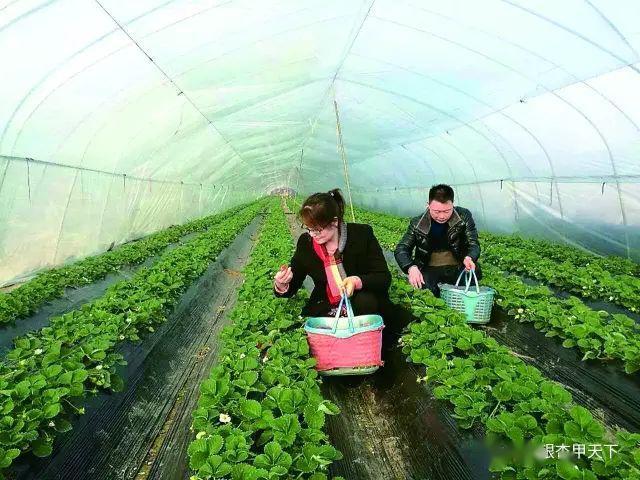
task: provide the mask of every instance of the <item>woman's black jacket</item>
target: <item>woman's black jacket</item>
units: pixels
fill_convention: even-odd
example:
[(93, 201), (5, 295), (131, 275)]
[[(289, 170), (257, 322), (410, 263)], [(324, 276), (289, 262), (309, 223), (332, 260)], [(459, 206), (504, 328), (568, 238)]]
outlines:
[[(374, 235), (372, 227), (365, 224), (347, 223), (347, 239), (342, 255), (342, 261), (347, 276), (358, 276), (362, 281), (362, 291), (368, 291), (380, 296), (381, 301), (387, 298), (391, 280), (391, 274), (379, 243)], [(279, 297), (291, 297), (300, 289), (307, 274), (313, 279), (314, 287), (310, 298), (302, 311), (303, 316), (325, 315), (328, 305), (326, 290), (327, 280), (322, 260), (318, 257), (313, 248), (311, 236), (306, 232), (299, 237), (294, 255), (290, 263), (293, 275), (289, 288), (284, 294), (279, 294), (274, 289), (274, 294)]]

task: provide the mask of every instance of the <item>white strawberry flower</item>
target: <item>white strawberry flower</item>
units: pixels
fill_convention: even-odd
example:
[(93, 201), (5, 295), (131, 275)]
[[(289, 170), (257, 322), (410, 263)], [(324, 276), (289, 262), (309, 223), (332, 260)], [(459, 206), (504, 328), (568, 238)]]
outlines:
[(98, 365), (94, 368), (97, 370), (101, 370), (103, 367), (103, 365), (101, 364)]
[(611, 301), (615, 299), (613, 298), (615, 297), (611, 296), (609, 297), (609, 301)]
[(231, 418), (229, 415), (222, 413), (219, 417), (219, 421), (222, 423), (229, 423), (231, 422)]
[(34, 349), (34, 354), (37, 355), (39, 355), (43, 353), (43, 349), (39, 348), (35, 350)]
[(240, 359), (243, 359), (247, 356), (243, 353), (240, 354)]
[(517, 312), (519, 313), (517, 314), (521, 314), (525, 311), (524, 310), (523, 308), (518, 308)]
[(49, 427), (55, 427), (55, 423), (52, 421), (51, 420), (48, 424)]
[(119, 338), (120, 340), (124, 340), (125, 338), (125, 336), (124, 335), (120, 335)]
[(268, 360), (268, 356), (265, 356), (262, 360), (263, 363), (266, 363)]

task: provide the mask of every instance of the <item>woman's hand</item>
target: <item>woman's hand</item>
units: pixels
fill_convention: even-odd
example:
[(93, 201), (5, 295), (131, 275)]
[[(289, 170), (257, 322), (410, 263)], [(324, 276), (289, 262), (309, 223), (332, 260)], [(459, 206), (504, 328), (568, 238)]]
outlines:
[(293, 277), (292, 268), (286, 265), (286, 264), (281, 266), (279, 270), (274, 277), (274, 282), (276, 289), (279, 293), (283, 293), (287, 291), (290, 283)]
[(341, 290), (344, 294), (346, 291), (347, 297), (351, 297), (356, 289), (361, 289), (362, 282), (360, 278), (356, 276), (351, 276), (345, 278), (342, 282), (341, 286)]

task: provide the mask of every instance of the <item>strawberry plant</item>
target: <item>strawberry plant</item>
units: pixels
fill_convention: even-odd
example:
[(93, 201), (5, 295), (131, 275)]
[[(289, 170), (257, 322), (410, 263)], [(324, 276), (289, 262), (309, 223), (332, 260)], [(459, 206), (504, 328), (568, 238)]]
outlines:
[(221, 218), (215, 229), (197, 236), (175, 249), (164, 253), (153, 267), (140, 270), (129, 280), (116, 283), (100, 298), (76, 310), (52, 319), (49, 326), (15, 339), (14, 346), (0, 366), (0, 432), (0, 465), (8, 467), (17, 454), (31, 450), (36, 456), (48, 456), (52, 451), (54, 439), (58, 433), (69, 430), (74, 415), (84, 413), (84, 409), (79, 406), (84, 396), (99, 389), (122, 390), (123, 383), (116, 373), (116, 366), (123, 363), (123, 357), (116, 352), (117, 345), (126, 340), (138, 340), (143, 333), (154, 331), (154, 327), (163, 322), (188, 286), (204, 272), (216, 257), (255, 216), (262, 207), (261, 202)]
[(568, 260), (553, 260), (545, 257), (535, 250), (529, 250), (522, 246), (511, 246), (498, 240), (500, 237), (492, 236), (490, 241), (483, 242), (483, 260), (502, 269), (523, 274), (557, 287), (561, 288), (585, 298), (605, 300), (627, 308), (633, 312), (640, 312), (640, 277), (621, 274), (615, 275), (606, 270), (600, 265), (593, 263), (577, 266)]
[(569, 262), (575, 267), (594, 265), (614, 275), (621, 275), (640, 276), (640, 265), (628, 259), (616, 256), (600, 256), (577, 248), (570, 245), (558, 243), (540, 239), (526, 238), (518, 234), (508, 235), (499, 235), (487, 232), (481, 233), (481, 240), (493, 244), (503, 244), (510, 247), (516, 247), (530, 251), (534, 251), (543, 257), (550, 258), (558, 262)]
[[(414, 290), (396, 272), (391, 292), (392, 301), (407, 305), (418, 319), (401, 339), (403, 350), (412, 362), (426, 365), (426, 375), (417, 380), (430, 384), (436, 398), (448, 401), (454, 408), (454, 416), (462, 428), (470, 428), (478, 423), (485, 426), (489, 445), (506, 445), (508, 454), (495, 455), (490, 468), (502, 478), (599, 478), (612, 478), (619, 479), (640, 478), (640, 435), (621, 430), (609, 431), (585, 409), (573, 403), (571, 394), (560, 384), (546, 379), (536, 368), (526, 365), (506, 348), (466, 323), (464, 315), (448, 308), (442, 300), (436, 298), (427, 290)], [(534, 462), (535, 453), (545, 445), (599, 444), (620, 446), (626, 440), (627, 449), (618, 449), (612, 458), (590, 459), (583, 457), (576, 462), (540, 457)]]
[[(430, 291), (413, 289), (396, 271), (390, 294), (393, 301), (408, 306), (418, 320), (411, 324), (408, 333), (401, 338), (403, 349), (411, 361), (426, 366), (426, 375), (417, 381), (429, 383), (436, 398), (447, 401), (453, 406), (454, 416), (462, 428), (469, 428), (479, 423), (486, 429), (488, 445), (504, 447), (492, 460), (490, 469), (502, 478), (530, 479), (534, 478), (593, 479), (597, 478), (640, 479), (640, 435), (620, 429), (610, 430), (594, 418), (588, 410), (573, 403), (571, 394), (560, 384), (546, 379), (535, 367), (529, 366), (491, 338), (467, 324), (464, 315), (447, 307), (443, 300), (435, 298)], [(617, 449), (612, 457), (579, 457), (575, 461), (553, 456), (546, 458), (539, 453), (543, 445), (573, 445), (615, 445)], [(369, 220), (382, 243), (392, 246), (403, 232), (402, 226), (381, 222), (384, 226), (376, 224), (377, 214), (369, 214)], [(542, 288), (523, 286), (529, 289), (530, 297), (543, 294)], [(588, 326), (595, 325), (593, 318)], [(625, 327), (632, 327), (627, 320)], [(580, 333), (577, 324), (575, 334)]]
[(569, 348), (578, 348), (584, 353), (583, 360), (590, 359), (608, 360), (617, 359), (622, 360), (626, 372), (631, 374), (640, 370), (640, 326), (633, 319), (621, 314), (610, 314), (603, 310), (596, 311), (588, 307), (579, 299), (573, 296), (565, 299), (558, 298), (547, 287), (527, 285), (515, 275), (510, 275), (491, 265), (485, 265), (483, 269), (484, 274), (483, 283), (496, 289), (496, 303), (510, 315), (521, 322), (531, 322), (536, 329), (546, 332), (546, 336), (563, 339), (563, 346)]
[(193, 428), (197, 433), (188, 450), (194, 479), (224, 478), (243, 479), (307, 478), (315, 480), (327, 479), (327, 466), (342, 456), (329, 442), (324, 430), (325, 416), (340, 413), (336, 406), (322, 398), (314, 359), (309, 357), (309, 347), (297, 312), (302, 307), (306, 293), (302, 292), (288, 300), (276, 298), (272, 292), (272, 276), (284, 259), (288, 259), (292, 252), (292, 243), (282, 211), (275, 201), (260, 233), (259, 240), (244, 271), (245, 279), (231, 315), (231, 324), (224, 328), (220, 336), (222, 347), (219, 361), (201, 386), (198, 407), (193, 413)]
[(73, 288), (90, 284), (127, 265), (137, 265), (143, 262), (148, 258), (159, 253), (169, 245), (178, 241), (182, 237), (191, 233), (204, 231), (212, 227), (227, 215), (240, 210), (244, 206), (239, 206), (221, 215), (213, 215), (178, 226), (173, 226), (166, 229), (99, 255), (86, 258), (69, 265), (51, 269), (40, 273), (30, 281), (7, 293), (0, 293), (0, 324), (7, 323), (31, 314), (47, 302), (62, 297), (66, 288)]

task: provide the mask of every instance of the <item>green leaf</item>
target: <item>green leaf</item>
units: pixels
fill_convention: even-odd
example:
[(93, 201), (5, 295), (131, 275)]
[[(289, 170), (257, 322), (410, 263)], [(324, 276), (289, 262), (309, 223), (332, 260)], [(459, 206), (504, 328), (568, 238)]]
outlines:
[(0, 468), (5, 469), (9, 467), (14, 459), (18, 457), (20, 453), (20, 449), (11, 449), (4, 451), (0, 448)]
[(4, 404), (2, 408), (1, 413), (5, 415), (11, 412), (14, 408), (14, 402), (9, 398), (5, 398), (4, 400)]
[(223, 477), (231, 472), (231, 465), (225, 462), (221, 456), (217, 455), (213, 455), (207, 459), (207, 463), (211, 469), (211, 475), (215, 477)]
[(207, 450), (209, 454), (215, 454), (219, 453), (222, 448), (224, 444), (224, 438), (220, 435), (214, 435), (209, 438), (206, 441)]
[(255, 466), (259, 468), (264, 468), (271, 471), (279, 475), (285, 475), (292, 464), (292, 458), (288, 453), (283, 451), (279, 443), (275, 442), (270, 442), (265, 446), (264, 451), (265, 453), (257, 456), (254, 462)]
[(81, 383), (85, 381), (88, 377), (89, 375), (87, 371), (83, 369), (79, 369), (72, 372), (72, 382), (70, 383)]
[(241, 411), (244, 416), (252, 420), (260, 418), (262, 413), (262, 408), (259, 402), (255, 400), (243, 400), (240, 406)]
[(234, 369), (239, 372), (253, 370), (258, 369), (259, 365), (258, 361), (252, 357), (247, 357), (238, 360), (235, 364)]
[(325, 423), (325, 413), (311, 405), (310, 405), (305, 408), (304, 413), (304, 420), (310, 428), (321, 430)]
[(47, 378), (51, 378), (56, 377), (62, 373), (62, 367), (59, 365), (49, 365), (48, 367), (44, 369), (44, 373)]
[(556, 464), (556, 470), (559, 477), (564, 480), (575, 480), (583, 478), (577, 466), (565, 460), (558, 460)]
[(61, 411), (61, 407), (60, 403), (53, 403), (46, 405), (43, 410), (44, 417), (50, 419), (56, 417), (60, 412)]
[(513, 383), (509, 381), (504, 381), (499, 383), (492, 389), (492, 393), (495, 398), (503, 402), (511, 400), (513, 393)]
[(333, 403), (329, 401), (324, 401), (319, 405), (318, 409), (326, 414), (333, 415), (337, 415), (341, 412), (340, 411), (339, 407)]
[(55, 429), (57, 432), (64, 433), (68, 431), (72, 430), (72, 425), (69, 421), (64, 419), (59, 418), (55, 420)]
[(301, 430), (297, 415), (288, 414), (273, 420), (272, 426), (274, 433), (274, 439), (280, 443), (287, 446), (293, 445), (297, 435)]
[(200, 390), (202, 394), (207, 394), (215, 396), (218, 392), (218, 384), (215, 380), (209, 379), (208, 379), (201, 383)]
[(281, 393), (278, 402), (278, 408), (284, 413), (295, 413), (299, 411), (305, 399), (304, 392), (297, 388), (285, 388)]
[(495, 418), (489, 418), (486, 422), (486, 426), (489, 431), (497, 433), (504, 433), (504, 423)]
[(58, 377), (58, 381), (60, 384), (67, 385), (71, 384), (73, 381), (73, 372), (71, 371), (67, 371)]
[(254, 385), (256, 381), (257, 381), (259, 376), (257, 372), (255, 371), (248, 371), (246, 372), (242, 372), (239, 378), (248, 386), (250, 386)]
[(31, 391), (30, 387), (30, 383), (27, 381), (22, 381), (16, 385), (14, 389), (16, 397), (19, 399), (24, 399), (30, 395)]
[(573, 421), (568, 421), (564, 423), (564, 432), (570, 437), (577, 440), (582, 438), (582, 430), (580, 427), (580, 425)]
[(23, 338), (15, 338), (14, 341), (15, 346), (24, 350), (29, 350), (31, 346), (30, 343), (29, 339)]
[(513, 441), (515, 445), (519, 446), (523, 445), (524, 439), (524, 437), (523, 432), (521, 428), (516, 426), (511, 426), (513, 427), (509, 427), (506, 431), (507, 436)]
[(38, 457), (46, 457), (52, 454), (52, 439), (44, 439), (41, 437), (33, 442), (32, 446), (34, 455)]
[(471, 341), (463, 337), (462, 337), (457, 340), (456, 345), (457, 348), (463, 351), (469, 350), (473, 347)]
[(527, 414), (517, 418), (516, 423), (525, 431), (531, 431), (535, 430), (538, 425), (536, 419), (531, 414)]
[(84, 390), (84, 385), (81, 383), (75, 383), (77, 384), (72, 384), (69, 388), (69, 395), (72, 397), (78, 397), (83, 396)]
[(208, 452), (207, 441), (204, 439), (197, 439), (192, 442), (189, 446), (187, 452), (190, 458), (190, 464), (191, 468), (195, 470), (199, 470), (204, 464), (208, 457)]

